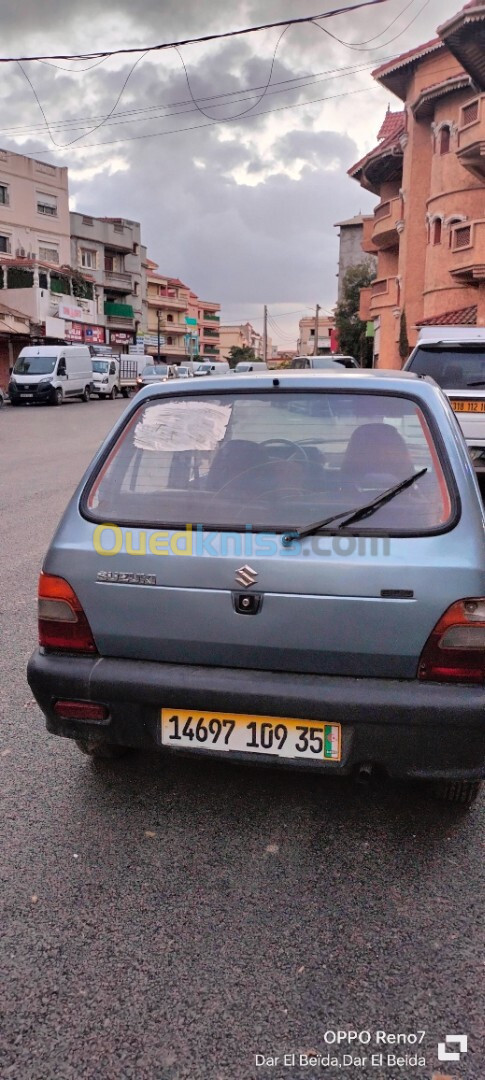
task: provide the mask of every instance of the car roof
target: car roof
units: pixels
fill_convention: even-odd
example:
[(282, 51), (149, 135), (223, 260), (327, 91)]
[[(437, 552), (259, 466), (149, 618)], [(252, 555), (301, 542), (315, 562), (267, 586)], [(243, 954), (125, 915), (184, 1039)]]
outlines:
[(336, 369), (307, 372), (299, 370), (274, 370), (266, 372), (258, 371), (241, 373), (235, 385), (232, 371), (223, 375), (213, 375), (209, 382), (201, 384), (199, 380), (184, 382), (183, 387), (174, 387), (173, 382), (144, 388), (137, 395), (137, 401), (166, 394), (188, 394), (213, 393), (217, 391), (232, 391), (240, 394), (243, 390), (259, 390), (263, 388), (296, 388), (310, 392), (329, 389), (347, 391), (365, 389), (369, 392), (382, 391), (401, 393), (409, 392), (418, 393), (425, 388), (431, 389), (443, 397), (442, 392), (432, 378), (410, 372), (382, 369), (345, 369), (335, 364)]

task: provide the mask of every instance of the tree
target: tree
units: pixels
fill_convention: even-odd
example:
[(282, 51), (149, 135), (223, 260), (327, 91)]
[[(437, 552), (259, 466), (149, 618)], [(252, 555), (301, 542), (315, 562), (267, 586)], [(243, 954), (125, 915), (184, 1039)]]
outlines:
[(405, 310), (401, 311), (400, 323), (399, 346), (399, 354), (402, 361), (406, 361), (409, 357), (410, 349), (407, 331), (407, 322)]
[(359, 318), (360, 290), (370, 286), (375, 277), (375, 271), (369, 263), (363, 262), (352, 267), (346, 272), (343, 283), (343, 297), (336, 307), (336, 317), (335, 321), (339, 344), (339, 351), (344, 354), (352, 356), (365, 367), (372, 365), (372, 356), (370, 340), (366, 334), (367, 328), (366, 323)]
[(254, 349), (249, 346), (246, 345), (242, 346), (232, 346), (229, 351), (228, 360), (231, 368), (235, 368), (236, 364), (242, 361), (251, 362), (256, 359)]

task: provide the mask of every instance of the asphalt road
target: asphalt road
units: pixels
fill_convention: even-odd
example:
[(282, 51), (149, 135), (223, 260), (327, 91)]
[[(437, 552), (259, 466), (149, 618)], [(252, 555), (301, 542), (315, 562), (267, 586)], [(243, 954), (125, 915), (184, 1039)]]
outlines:
[[(35, 609), (36, 579), (47, 544), (76, 481), (124, 403), (92, 401), (51, 408), (4, 409), (0, 415), (1, 658), (0, 795), (1, 804), (0, 911), (0, 1080), (291, 1080), (324, 1076), (346, 1080), (429, 1080), (438, 1067), (437, 1044), (449, 1033), (467, 1033), (470, 1049), (460, 1062), (441, 1066), (442, 1073), (467, 1080), (482, 1080), (484, 1072), (480, 1035), (483, 1012), (483, 802), (462, 814), (429, 801), (421, 791), (386, 783), (375, 788), (252, 767), (140, 755), (114, 766), (93, 766), (70, 742), (48, 735), (25, 680), (25, 665), (36, 640)], [(258, 1065), (256, 1055), (336, 1052), (324, 1033), (348, 1028), (375, 1033), (426, 1033), (418, 1050), (427, 1065), (323, 1066)], [(354, 1048), (354, 1055), (397, 1052), (391, 1045)], [(416, 1046), (399, 1046), (399, 1055), (416, 1053)]]

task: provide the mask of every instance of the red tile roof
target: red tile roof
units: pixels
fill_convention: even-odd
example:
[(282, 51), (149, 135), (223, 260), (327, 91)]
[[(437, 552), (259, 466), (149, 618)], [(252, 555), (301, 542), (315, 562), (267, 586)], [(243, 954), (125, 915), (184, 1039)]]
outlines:
[[(358, 162), (348, 170), (348, 174), (352, 177), (370, 160), (375, 157), (378, 158), (383, 151), (390, 149), (399, 143), (399, 138), (405, 131), (405, 111), (395, 115), (400, 115), (400, 125), (392, 125), (392, 129), (388, 135), (375, 147), (370, 151)], [(387, 116), (380, 130), (386, 125)]]
[(377, 79), (382, 76), (413, 62), (422, 56), (439, 48), (444, 48), (444, 44), (442, 40), (437, 37), (417, 47), (406, 52), (395, 59), (380, 66), (372, 72), (372, 76)]
[(476, 325), (477, 319), (477, 305), (473, 305), (460, 309), (453, 310), (437, 316), (419, 321), (417, 326), (439, 326), (443, 325), (450, 326), (472, 326)]
[(394, 111), (388, 110), (377, 137), (379, 141), (400, 133), (404, 125), (406, 115), (404, 110)]

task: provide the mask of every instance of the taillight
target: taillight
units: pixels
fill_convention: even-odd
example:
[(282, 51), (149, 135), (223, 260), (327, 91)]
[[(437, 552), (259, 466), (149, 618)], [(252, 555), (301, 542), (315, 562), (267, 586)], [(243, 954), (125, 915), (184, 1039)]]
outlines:
[(431, 634), (421, 655), (418, 672), (418, 677), (423, 680), (450, 682), (483, 683), (485, 679), (485, 597), (464, 599), (450, 606), (440, 619)]
[(72, 587), (62, 578), (41, 572), (39, 580), (38, 595), (38, 612), (39, 644), (49, 649), (81, 652), (91, 654), (97, 651), (90, 627), (81, 605)]

